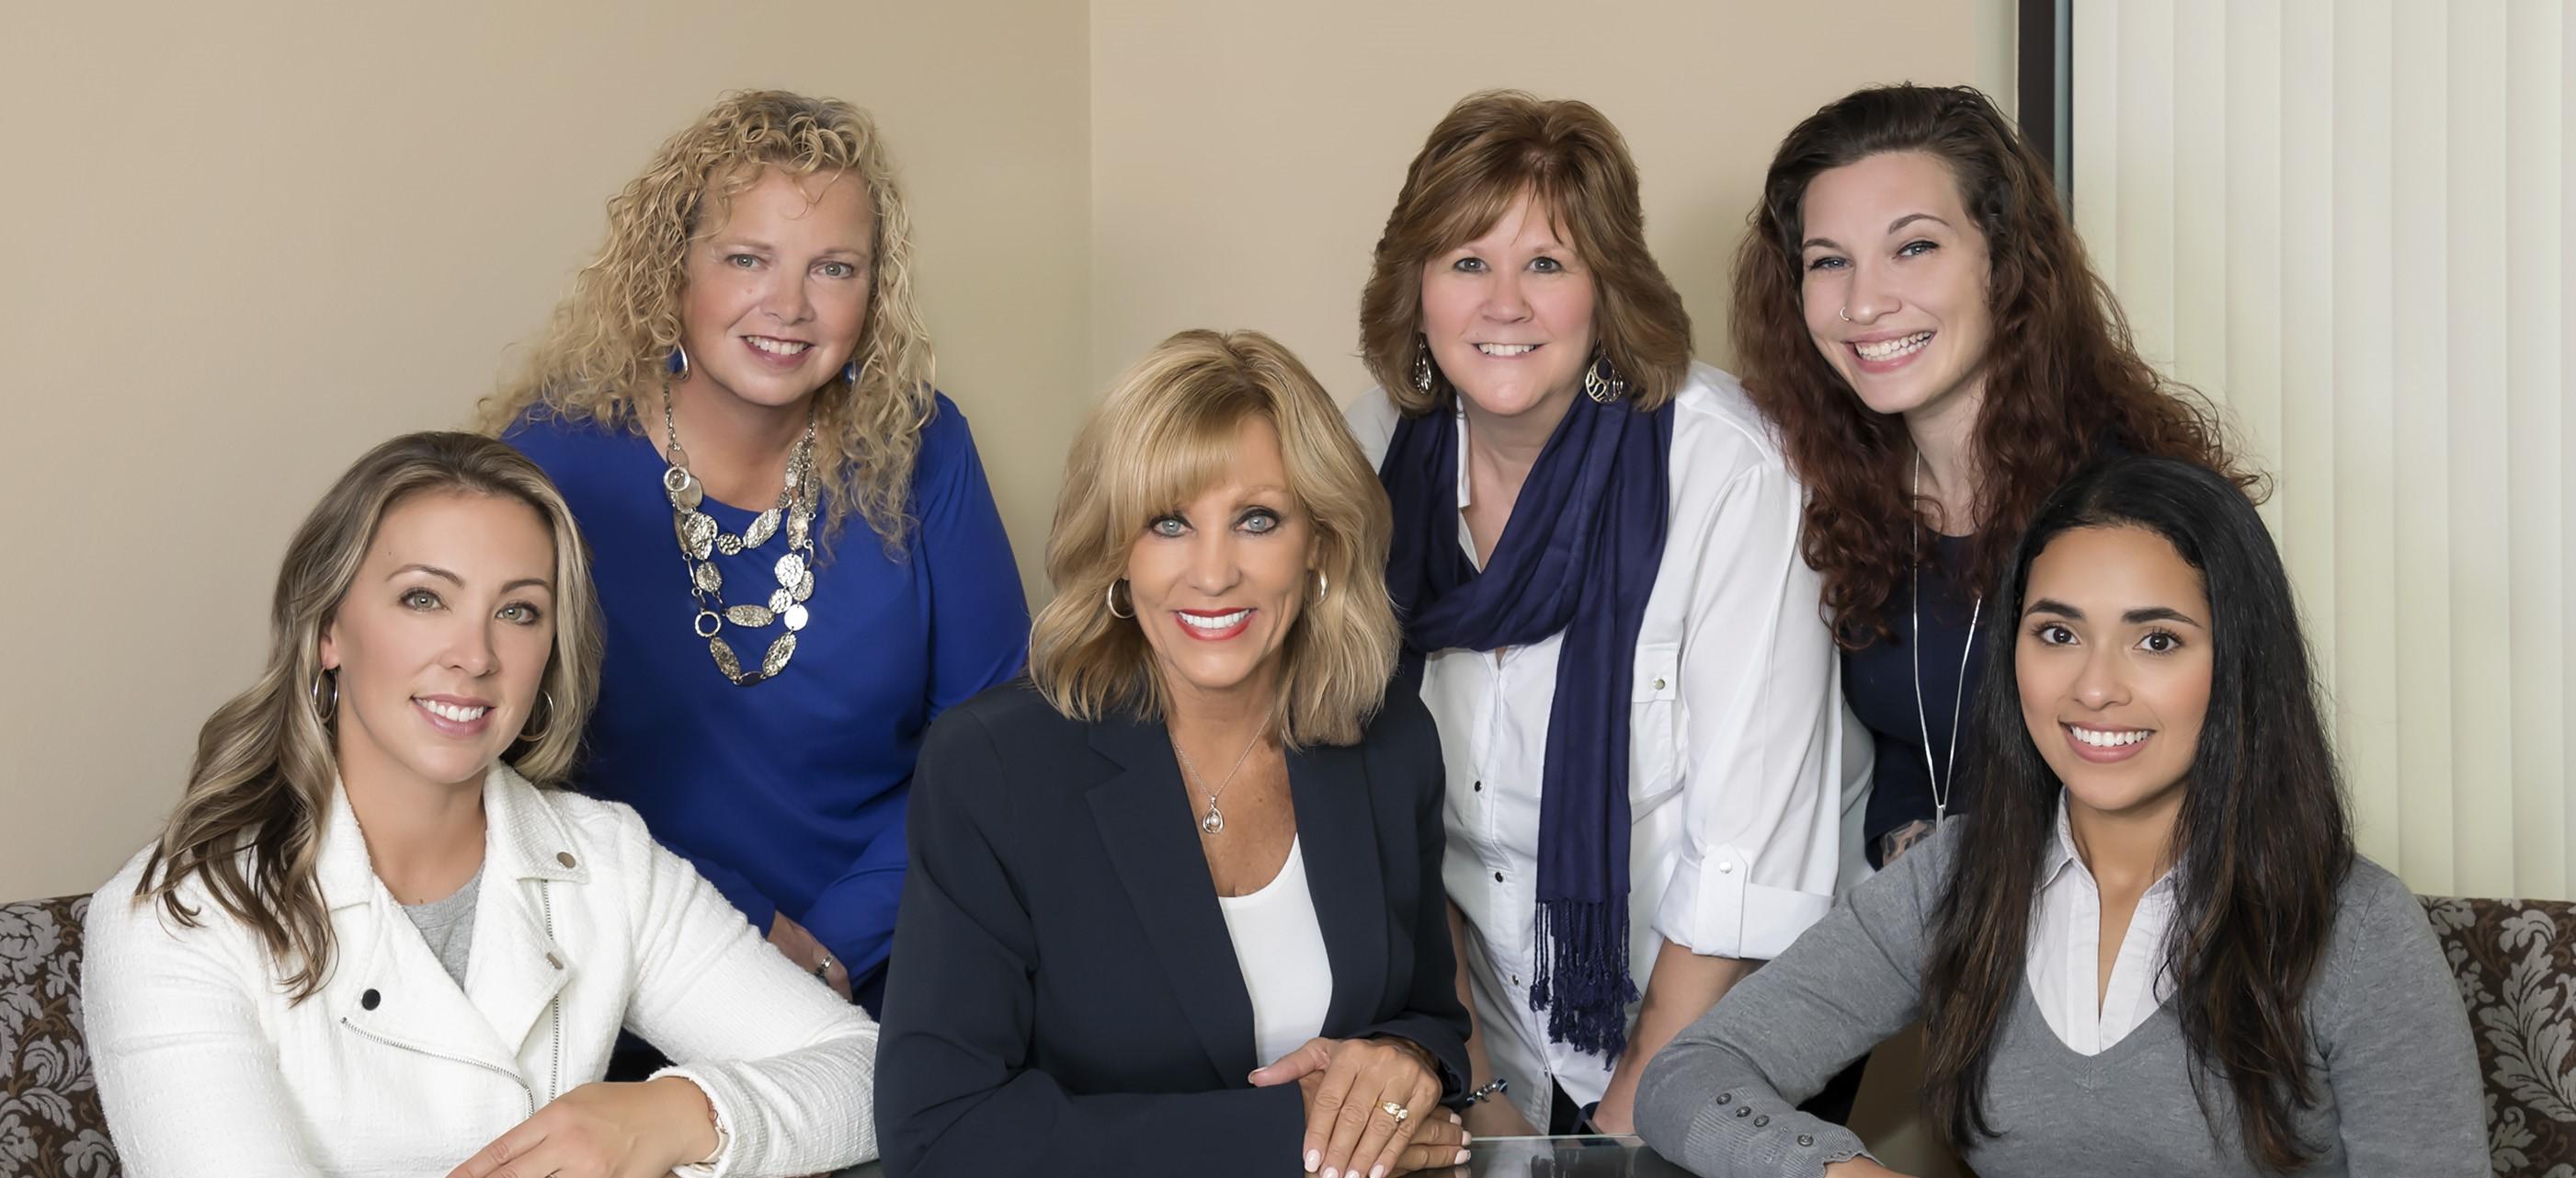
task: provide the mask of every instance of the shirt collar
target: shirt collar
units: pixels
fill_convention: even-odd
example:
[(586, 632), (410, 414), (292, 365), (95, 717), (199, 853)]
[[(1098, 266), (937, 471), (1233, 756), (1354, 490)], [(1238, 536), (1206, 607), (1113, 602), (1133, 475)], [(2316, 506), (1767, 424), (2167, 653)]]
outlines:
[[(586, 878), (586, 869), (572, 850), (571, 831), (562, 817), (540, 797), (537, 789), (505, 764), (496, 763), (487, 773), (482, 790), (487, 824), (486, 858), (480, 873), (503, 879), (541, 878), (577, 881)], [(341, 785), (335, 782), (317, 861), (316, 876), (328, 904), (334, 908), (368, 903), (380, 891), (362, 833)]]
[[(2042, 863), (2037, 882), (2038, 889), (2048, 888), (2070, 867), (2088, 882), (2093, 882), (2091, 873), (2083, 862), (2072, 837), (2065, 792), (2062, 786), (2054, 820), (2054, 838)], [(2161, 876), (2142, 894), (2142, 898), (2170, 897), (2177, 888), (2183, 862), (2177, 860), (2176, 864)]]

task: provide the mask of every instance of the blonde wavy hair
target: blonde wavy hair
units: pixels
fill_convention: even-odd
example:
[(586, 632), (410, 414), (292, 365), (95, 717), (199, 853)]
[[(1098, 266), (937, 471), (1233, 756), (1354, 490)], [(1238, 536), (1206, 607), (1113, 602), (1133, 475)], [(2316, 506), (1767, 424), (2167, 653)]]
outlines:
[(1280, 683), (1270, 728), (1289, 747), (1355, 744), (1381, 704), (1396, 665), (1400, 633), (1383, 578), (1393, 524), (1387, 498), (1328, 394), (1290, 351), (1261, 333), (1194, 330), (1171, 336), (1118, 379), (1075, 442), (1046, 551), (1046, 566), (1056, 594), (1033, 624), (1029, 669), (1034, 684), (1060, 714), (1090, 722), (1115, 712), (1150, 720), (1161, 716), (1168, 701), (1141, 628), (1108, 612), (1107, 593), (1126, 573), (1130, 553), (1151, 519), (1174, 510), (1224, 475), (1233, 464), (1239, 426), (1255, 416), (1269, 420), (1278, 434), (1291, 497), (1313, 525), (1313, 567), (1330, 579), (1322, 599), (1308, 596), (1282, 645)]
[(864, 183), (873, 216), (867, 316), (858, 349), (859, 381), (828, 381), (816, 394), (816, 456), (829, 528), (836, 530), (853, 510), (878, 532), (890, 554), (901, 553), (909, 527), (909, 493), (922, 429), (933, 409), (934, 353), (912, 291), (909, 219), (889, 152), (869, 115), (848, 103), (778, 91), (730, 93), (704, 116), (663, 144), (643, 172), (608, 203), (608, 239), (555, 310), (545, 337), (520, 373), (480, 404), (477, 428), (496, 436), (539, 406), (559, 418), (623, 426), (650, 437), (638, 400), (664, 382), (667, 358), (681, 340), (680, 309), (688, 247), (724, 224), (732, 199), (772, 169), (794, 176), (843, 173)]
[(512, 744), (509, 760), (517, 771), (538, 785), (559, 785), (573, 769), (596, 692), (603, 640), (588, 559), (569, 507), (541, 470), (507, 444), (471, 433), (435, 432), (402, 436), (376, 447), (346, 471), (300, 526), (289, 547), (272, 600), (268, 664), (252, 686), (217, 709), (201, 730), (186, 792), (153, 849), (136, 890), (135, 902), (157, 901), (177, 925), (195, 927), (200, 913), (182, 900), (180, 890), (193, 878), (226, 914), (258, 933), (294, 1001), (311, 996), (328, 976), (335, 951), (327, 907), (316, 877), (321, 836), (338, 779), (333, 722), (319, 707), (322, 636), (347, 593), (385, 516), (411, 498), (439, 492), (474, 493), (525, 503), (547, 522), (555, 554), (552, 652), (542, 678), (544, 709), (527, 722), (540, 733)]

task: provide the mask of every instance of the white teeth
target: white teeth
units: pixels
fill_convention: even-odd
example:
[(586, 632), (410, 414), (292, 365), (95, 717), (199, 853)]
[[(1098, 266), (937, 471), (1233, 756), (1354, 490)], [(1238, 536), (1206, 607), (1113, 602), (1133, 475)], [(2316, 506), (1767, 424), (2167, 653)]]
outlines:
[(1854, 343), (1854, 348), (1864, 360), (1881, 361), (1894, 358), (1918, 350), (1932, 338), (1933, 332), (1925, 331), (1899, 339), (1872, 343)]
[(2105, 748), (2122, 747), (2140, 742), (2151, 734), (2151, 730), (2137, 730), (2121, 732), (2102, 732), (2071, 725), (2068, 730), (2080, 741), (2092, 747)]
[(489, 711), (488, 707), (468, 707), (446, 704), (441, 702), (422, 699), (415, 701), (433, 714), (453, 722), (464, 723), (479, 719)]
[(1481, 353), (1489, 356), (1508, 357), (1523, 355), (1534, 350), (1539, 345), (1533, 344), (1477, 344), (1477, 348)]
[(1247, 608), (1216, 617), (1205, 617), (1184, 613), (1177, 615), (1183, 623), (1194, 628), (1212, 632), (1226, 630), (1242, 622), (1252, 611)]
[(809, 343), (799, 343), (774, 340), (763, 337), (744, 337), (757, 349), (773, 354), (785, 356), (797, 355), (811, 347)]

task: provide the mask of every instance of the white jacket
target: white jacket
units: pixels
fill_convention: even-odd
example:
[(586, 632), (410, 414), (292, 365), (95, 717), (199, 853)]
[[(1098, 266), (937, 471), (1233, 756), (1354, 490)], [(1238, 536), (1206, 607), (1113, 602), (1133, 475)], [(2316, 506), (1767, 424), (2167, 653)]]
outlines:
[(196, 879), (181, 890), (201, 925), (181, 929), (156, 905), (131, 902), (145, 856), (140, 854), (96, 894), (87, 917), (83, 993), (98, 1086), (124, 1168), (138, 1178), (197, 1173), (257, 1178), (322, 1175), (442, 1175), (564, 1091), (603, 1076), (621, 1025), (634, 1030), (683, 1065), (669, 1070), (699, 1084), (713, 1106), (725, 1139), (711, 1173), (779, 1175), (827, 1171), (876, 1156), (872, 1109), (876, 1024), (769, 946), (713, 887), (655, 841), (628, 806), (535, 787), (506, 767), (495, 767), (484, 786), (488, 833), (465, 986), (453, 981), (375, 874), (351, 808), (335, 795), (319, 847), (318, 877), (337, 941), (335, 964), (318, 993), (291, 1004), (257, 935), (225, 914)]

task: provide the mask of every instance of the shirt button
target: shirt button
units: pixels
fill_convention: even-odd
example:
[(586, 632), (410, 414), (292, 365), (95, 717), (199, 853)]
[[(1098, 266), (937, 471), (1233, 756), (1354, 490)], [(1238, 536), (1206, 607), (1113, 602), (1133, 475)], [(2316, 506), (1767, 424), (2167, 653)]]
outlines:
[(1722, 860), (1717, 865), (1717, 869), (1720, 874), (1729, 874), (1733, 871), (1734, 865), (1731, 861)]
[(1667, 687), (1667, 682), (1664, 678), (1658, 677), (1652, 683), (1653, 689), (1660, 691)]
[(1493, 879), (1498, 883), (1505, 882), (1506, 878), (1505, 874), (1499, 871), (1494, 873)]
[(1472, 785), (1472, 790), (1476, 792), (1481, 792), (1482, 788), (1481, 780), (1477, 780)]
[(1519, 976), (1516, 973), (1511, 975), (1511, 983), (1516, 987), (1522, 984)]

